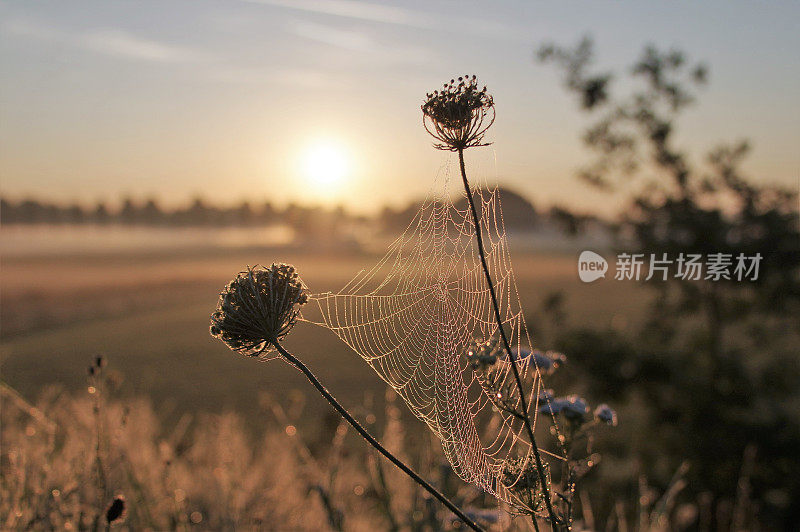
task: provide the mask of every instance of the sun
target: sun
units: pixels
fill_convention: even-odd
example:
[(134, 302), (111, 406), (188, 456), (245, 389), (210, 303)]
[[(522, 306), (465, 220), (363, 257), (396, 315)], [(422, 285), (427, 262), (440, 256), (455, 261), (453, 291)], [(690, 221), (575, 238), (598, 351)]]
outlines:
[(303, 164), (305, 175), (310, 186), (316, 187), (316, 194), (329, 195), (335, 193), (341, 186), (350, 169), (349, 161), (345, 150), (339, 145), (331, 141), (320, 141), (308, 146), (303, 155)]

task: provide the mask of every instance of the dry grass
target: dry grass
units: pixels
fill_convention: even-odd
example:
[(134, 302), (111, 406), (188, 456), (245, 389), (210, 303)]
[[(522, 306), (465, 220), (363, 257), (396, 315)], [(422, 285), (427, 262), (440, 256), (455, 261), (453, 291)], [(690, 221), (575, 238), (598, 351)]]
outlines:
[[(286, 530), (434, 530), (451, 523), (453, 518), (411, 484), (409, 480), (367, 448), (334, 417), (316, 417), (321, 429), (313, 444), (292, 422), (305, 415), (300, 401), (290, 401), (288, 410), (265, 394), (259, 399), (265, 431), (258, 438), (237, 414), (185, 416), (166, 431), (147, 399), (120, 401), (108, 397), (116, 382), (113, 371), (106, 377), (90, 380), (85, 392), (73, 396), (50, 388), (34, 407), (6, 387), (3, 392), (0, 503), (0, 527), (4, 530), (106, 530), (106, 510), (115, 497), (123, 497), (126, 503), (125, 517), (111, 527), (133, 530), (237, 529)], [(385, 423), (379, 428), (371, 411), (364, 415), (365, 422), (382, 437), (383, 441), (467, 507), (488, 502), (475, 489), (454, 480), (432, 441), (425, 441), (423, 454), (409, 449), (399, 411), (391, 396), (383, 416)], [(510, 525), (506, 516), (502, 526)]]
[[(103, 370), (104, 376), (90, 378), (84, 391), (72, 395), (53, 387), (44, 392), (34, 406), (4, 384), (0, 412), (0, 530), (279, 530), (428, 531), (460, 528), (453, 516), (359, 439), (336, 415), (313, 415), (304, 407), (305, 395), (293, 394), (282, 402), (263, 392), (257, 400), (261, 431), (235, 413), (187, 415), (167, 426), (147, 398), (121, 400), (113, 396), (119, 374)], [(427, 431), (410, 434), (394, 392), (387, 391), (382, 412), (374, 412), (369, 394), (355, 414), (392, 451), (478, 520), (488, 530), (533, 530), (526, 517), (514, 518), (497, 505), (496, 501), (456, 478), (441, 454), (440, 446)], [(592, 496), (585, 488), (580, 494), (581, 510), (573, 530), (628, 530), (657, 531), (698, 529), (711, 531), (708, 500), (678, 503), (676, 497), (686, 485), (683, 467), (665, 492), (655, 490), (641, 477), (638, 493), (629, 499), (620, 494), (613, 512), (600, 522), (592, 512)], [(123, 518), (107, 523), (106, 511), (117, 497), (126, 501)], [(728, 513), (743, 513), (742, 521), (752, 521), (754, 508), (742, 499)], [(302, 431), (300, 420), (316, 425), (317, 431)], [(735, 521), (732, 514), (720, 522)]]

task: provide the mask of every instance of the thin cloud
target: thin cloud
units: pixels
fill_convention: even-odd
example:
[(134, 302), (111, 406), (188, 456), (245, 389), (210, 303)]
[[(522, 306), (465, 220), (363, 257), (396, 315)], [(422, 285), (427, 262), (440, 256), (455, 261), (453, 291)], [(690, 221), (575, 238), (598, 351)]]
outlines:
[(243, 0), (244, 2), (263, 5), (291, 10), (371, 22), (389, 24), (450, 33), (468, 33), (500, 40), (526, 42), (530, 39), (528, 32), (513, 28), (497, 20), (469, 18), (448, 12), (446, 21), (441, 19), (442, 15), (404, 8), (354, 0)]
[(29, 21), (17, 20), (8, 22), (2, 27), (9, 33), (42, 41), (69, 46), (108, 56), (160, 63), (195, 63), (210, 60), (211, 55), (188, 48), (141, 37), (120, 29), (99, 29), (82, 32), (69, 32)]
[(202, 73), (205, 79), (217, 83), (243, 85), (272, 85), (276, 83), (295, 89), (318, 89), (323, 86), (328, 90), (345, 90), (352, 87), (352, 81), (334, 72), (327, 72), (314, 69), (274, 67), (264, 68), (230, 65), (222, 65), (215, 68), (206, 70)]
[(353, 51), (366, 51), (376, 44), (368, 36), (363, 33), (339, 29), (328, 25), (318, 24), (306, 21), (295, 21), (289, 24), (289, 30), (297, 36), (322, 43)]
[(142, 38), (125, 31), (113, 29), (95, 31), (82, 35), (78, 38), (78, 42), (85, 48), (103, 54), (141, 60), (168, 63), (191, 63), (202, 62), (211, 58), (208, 54), (183, 47)]
[(429, 29), (436, 28), (436, 24), (423, 14), (418, 12), (398, 7), (351, 0), (243, 0), (250, 3), (255, 3), (301, 11), (367, 21)]
[(329, 73), (308, 69), (279, 69), (271, 75), (273, 80), (293, 87), (298, 87), (318, 89), (323, 85), (327, 89), (335, 89), (340, 90), (347, 89), (352, 84), (339, 77)]
[(399, 44), (387, 45), (379, 42), (363, 32), (342, 29), (330, 25), (320, 24), (304, 20), (296, 20), (289, 23), (288, 30), (296, 36), (349, 51), (359, 53), (358, 57), (387, 64), (406, 64), (413, 63), (420, 64), (430, 62), (435, 59), (435, 54), (430, 50), (421, 46)]

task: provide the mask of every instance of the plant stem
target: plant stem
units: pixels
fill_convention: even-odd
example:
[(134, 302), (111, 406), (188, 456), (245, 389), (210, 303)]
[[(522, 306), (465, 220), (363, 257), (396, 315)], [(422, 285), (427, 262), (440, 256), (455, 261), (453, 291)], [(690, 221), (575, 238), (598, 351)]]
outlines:
[(508, 339), (502, 325), (502, 318), (496, 294), (487, 263), (483, 244), (482, 231), (480, 221), (466, 174), (463, 148), (458, 150), (461, 175), (475, 225), (475, 231), (478, 250), (488, 286), (498, 328), (505, 349), (511, 362), (511, 366), (519, 392), (521, 409), (523, 414), (522, 419), (529, 437), (543, 493), (545, 503), (551, 522), (553, 530), (559, 522), (555, 514), (550, 497), (544, 466), (536, 443), (534, 433), (528, 413), (528, 406), (521, 378), (516, 362), (516, 357), (510, 346)]
[[(102, 443), (103, 435), (102, 430), (101, 393), (100, 377), (94, 375), (90, 381), (93, 386), (94, 390), (92, 394), (93, 406), (93, 414), (96, 432), (95, 451), (95, 466), (97, 475), (95, 487), (97, 492), (97, 512), (94, 522), (94, 531), (99, 530), (100, 522), (106, 500), (107, 480), (102, 455)], [(99, 365), (97, 371), (100, 371)]]
[(333, 396), (320, 382), (308, 367), (281, 346), (279, 342), (272, 340), (270, 342), (284, 358), (301, 371), (313, 385), (333, 407), (364, 439), (395, 465), (442, 503), (464, 523), (473, 530), (477, 532), (484, 532), (480, 527), (453, 503), (420, 476), (381, 445)]

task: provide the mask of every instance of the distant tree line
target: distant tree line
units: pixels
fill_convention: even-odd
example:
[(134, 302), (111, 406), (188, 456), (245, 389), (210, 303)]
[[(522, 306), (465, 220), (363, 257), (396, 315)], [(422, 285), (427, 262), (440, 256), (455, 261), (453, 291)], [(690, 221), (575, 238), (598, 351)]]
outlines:
[[(335, 231), (349, 225), (367, 225), (386, 233), (398, 233), (407, 228), (420, 208), (421, 201), (410, 201), (406, 206), (397, 208), (387, 206), (374, 216), (357, 215), (341, 207), (328, 208), (290, 204), (284, 207), (277, 207), (268, 202), (261, 203), (244, 201), (234, 206), (224, 207), (211, 204), (201, 198), (196, 198), (187, 206), (170, 209), (164, 207), (154, 198), (139, 202), (129, 198), (124, 199), (119, 207), (113, 208), (101, 201), (90, 208), (77, 203), (62, 204), (29, 198), (18, 201), (0, 198), (0, 225), (27, 224), (73, 224), (192, 227), (212, 226), (217, 227), (287, 225), (301, 233), (314, 233)], [(512, 230), (530, 230), (547, 219), (571, 234), (578, 232), (587, 221), (594, 221), (593, 217), (575, 214), (562, 207), (554, 207), (545, 213), (539, 212), (524, 196), (502, 187), (499, 191), (503, 208), (506, 227)]]
[(130, 198), (124, 199), (120, 207), (114, 210), (102, 201), (89, 208), (74, 203), (67, 205), (47, 202), (30, 198), (15, 202), (2, 198), (0, 202), (0, 223), (7, 224), (105, 224), (192, 226), (211, 225), (266, 225), (277, 223), (280, 217), (288, 214), (294, 217), (301, 211), (320, 210), (290, 205), (282, 211), (267, 202), (260, 205), (254, 205), (245, 201), (234, 207), (221, 207), (212, 205), (200, 198), (195, 198), (187, 207), (172, 209), (164, 209), (156, 199), (149, 199), (143, 202), (137, 202)]
[(346, 224), (360, 223), (367, 219), (348, 212), (343, 207), (325, 208), (292, 204), (279, 208), (268, 202), (260, 203), (243, 202), (231, 207), (213, 205), (200, 198), (196, 198), (187, 206), (170, 209), (163, 207), (155, 198), (139, 202), (127, 197), (118, 208), (112, 208), (102, 201), (88, 208), (79, 204), (60, 204), (29, 198), (17, 202), (0, 197), (0, 223), (4, 225), (56, 224), (71, 225), (89, 224), (96, 225), (164, 226), (177, 227), (238, 227), (280, 225), (288, 225), (301, 231), (317, 229), (322, 226), (333, 228)]

